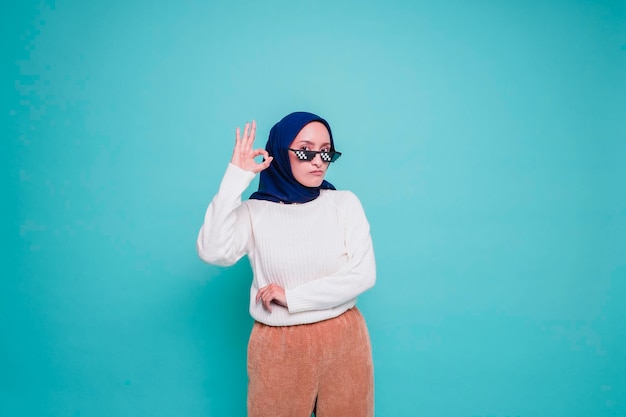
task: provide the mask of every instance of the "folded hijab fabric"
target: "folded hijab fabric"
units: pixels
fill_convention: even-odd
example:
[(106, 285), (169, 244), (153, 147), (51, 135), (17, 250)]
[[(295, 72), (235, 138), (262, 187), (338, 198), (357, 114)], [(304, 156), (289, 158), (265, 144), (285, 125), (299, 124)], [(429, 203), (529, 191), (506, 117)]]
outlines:
[(309, 123), (318, 121), (325, 125), (329, 132), (331, 147), (331, 151), (335, 151), (331, 129), (327, 121), (317, 115), (306, 112), (295, 112), (286, 116), (272, 127), (265, 149), (274, 158), (269, 167), (260, 172), (259, 189), (251, 195), (250, 199), (266, 200), (274, 202), (290, 204), (295, 203), (305, 203), (313, 200), (319, 196), (321, 189), (336, 189), (333, 185), (324, 180), (319, 187), (307, 187), (299, 183), (293, 176), (288, 151), (291, 144), (302, 128)]

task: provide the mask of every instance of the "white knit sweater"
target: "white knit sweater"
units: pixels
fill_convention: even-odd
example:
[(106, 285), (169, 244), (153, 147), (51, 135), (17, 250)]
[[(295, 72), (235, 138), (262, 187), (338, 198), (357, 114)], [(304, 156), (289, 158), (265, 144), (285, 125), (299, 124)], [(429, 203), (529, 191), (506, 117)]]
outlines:
[[(360, 202), (354, 194), (348, 191), (322, 190), (319, 197), (310, 202), (302, 204), (280, 204), (263, 200), (247, 200), (242, 203), (241, 196), (256, 174), (229, 164), (218, 192), (208, 207), (197, 241), (197, 250), (201, 259), (208, 263), (226, 266), (231, 265), (247, 254), (253, 271), (253, 280), (250, 293), (250, 314), (254, 319), (267, 325), (282, 326), (316, 322), (335, 317), (354, 306), (357, 296), (374, 285), (376, 277), (375, 261), (369, 226)], [(255, 299), (258, 289), (274, 282), (285, 289), (288, 308), (273, 304), (271, 314)]]

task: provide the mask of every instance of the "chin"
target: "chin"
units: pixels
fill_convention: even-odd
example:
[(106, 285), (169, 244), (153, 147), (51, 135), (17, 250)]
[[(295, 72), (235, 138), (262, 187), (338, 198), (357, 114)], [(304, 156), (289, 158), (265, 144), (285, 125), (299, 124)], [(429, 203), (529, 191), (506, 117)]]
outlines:
[(312, 188), (316, 188), (320, 186), (323, 182), (323, 179), (316, 181), (308, 181), (305, 183), (302, 182), (300, 183), (306, 187)]

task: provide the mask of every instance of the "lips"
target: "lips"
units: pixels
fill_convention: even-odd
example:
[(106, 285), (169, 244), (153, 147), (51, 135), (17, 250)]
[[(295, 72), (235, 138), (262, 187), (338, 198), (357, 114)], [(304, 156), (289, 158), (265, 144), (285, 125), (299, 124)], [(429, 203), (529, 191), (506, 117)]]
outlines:
[(324, 174), (324, 172), (320, 170), (315, 170), (317, 171), (312, 171), (311, 174), (316, 176), (320, 176)]

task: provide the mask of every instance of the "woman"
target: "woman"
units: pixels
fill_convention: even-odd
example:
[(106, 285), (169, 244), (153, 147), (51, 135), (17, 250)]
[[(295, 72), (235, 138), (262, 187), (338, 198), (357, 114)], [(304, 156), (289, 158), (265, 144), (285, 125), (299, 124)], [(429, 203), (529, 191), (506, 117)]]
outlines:
[[(324, 178), (329, 165), (341, 155), (335, 148), (329, 124), (319, 116), (304, 112), (296, 112), (286, 116), (272, 128), (265, 150), (252, 148), (257, 124), (246, 124), (243, 133), (237, 128), (234, 152), (219, 189), (208, 208), (197, 241), (199, 257), (209, 263), (227, 266), (248, 255), (254, 275), (250, 293), (250, 314), (255, 320), (248, 347), (248, 416), (309, 417), (314, 409), (317, 417), (373, 416), (373, 370), (369, 337), (365, 323), (355, 304), (357, 296), (374, 285), (376, 273), (374, 254), (368, 223), (358, 198), (350, 191), (338, 191)], [(259, 190), (243, 203), (240, 197), (258, 172), (260, 173)]]

